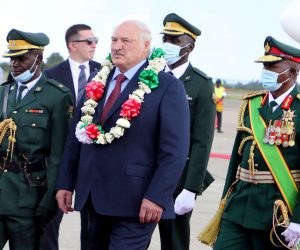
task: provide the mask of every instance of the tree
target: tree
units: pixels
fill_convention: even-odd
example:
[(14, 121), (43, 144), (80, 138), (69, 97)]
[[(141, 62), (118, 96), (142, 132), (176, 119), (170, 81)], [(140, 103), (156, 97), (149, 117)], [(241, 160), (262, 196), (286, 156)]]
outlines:
[(44, 70), (49, 68), (62, 62), (63, 60), (64, 62), (64, 58), (57, 52), (55, 52), (51, 54), (47, 59), (46, 63), (43, 64), (43, 68)]

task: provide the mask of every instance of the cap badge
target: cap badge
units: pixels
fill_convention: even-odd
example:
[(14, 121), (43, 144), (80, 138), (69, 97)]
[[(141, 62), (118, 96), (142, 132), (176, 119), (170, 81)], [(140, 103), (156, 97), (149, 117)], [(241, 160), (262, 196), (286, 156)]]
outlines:
[(265, 48), (265, 52), (269, 52), (271, 48), (270, 47), (269, 43), (266, 43)]

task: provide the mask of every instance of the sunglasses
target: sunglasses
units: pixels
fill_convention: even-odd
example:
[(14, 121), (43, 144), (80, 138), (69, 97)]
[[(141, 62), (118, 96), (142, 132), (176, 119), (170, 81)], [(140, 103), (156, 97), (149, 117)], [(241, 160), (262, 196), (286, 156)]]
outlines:
[(85, 42), (89, 45), (92, 45), (94, 41), (97, 45), (98, 41), (98, 38), (96, 37), (92, 37), (90, 38), (89, 38), (81, 40), (75, 40), (72, 42)]

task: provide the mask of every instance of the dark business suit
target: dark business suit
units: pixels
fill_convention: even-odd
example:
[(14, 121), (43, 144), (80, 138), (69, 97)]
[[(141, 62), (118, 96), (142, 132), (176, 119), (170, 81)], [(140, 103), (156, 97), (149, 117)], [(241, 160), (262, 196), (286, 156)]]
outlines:
[[(184, 188), (199, 195), (215, 180), (207, 170), (208, 161), (214, 134), (215, 104), (212, 99), (214, 91), (213, 84), (210, 77), (196, 68), (195, 69), (190, 63), (183, 75), (179, 78), (182, 82), (184, 86), (189, 105), (190, 119), (190, 148), (188, 160), (185, 167), (182, 175), (178, 184), (174, 196), (174, 200)], [(190, 220), (192, 213), (192, 211), (183, 215), (176, 215), (176, 220), (162, 220), (159, 222), (159, 226), (162, 250), (189, 250), (190, 234)]]
[[(72, 74), (70, 65), (69, 60), (66, 60), (61, 63), (54, 66), (44, 71), (44, 74), (49, 78), (54, 79), (68, 87), (71, 91), (73, 98), (76, 105), (76, 97)], [(44, 239), (44, 246), (43, 250), (58, 250), (59, 248), (58, 244), (59, 230), (60, 225), (63, 215), (63, 214), (60, 210), (55, 217), (47, 226), (45, 230)], [(89, 61), (90, 73), (99, 70), (100, 66), (98, 62), (93, 61)], [(81, 214), (81, 220), (82, 224), (81, 229), (83, 232), (85, 227), (84, 218), (85, 218), (83, 214)]]
[[(76, 124), (81, 116), (79, 108), (70, 132), (61, 163), (57, 186), (58, 190), (76, 191), (75, 210), (83, 210), (89, 196), (95, 210), (99, 215), (138, 219), (142, 199), (145, 198), (163, 207), (162, 218), (174, 218), (174, 203), (172, 197), (185, 164), (188, 152), (189, 136), (189, 124), (188, 107), (182, 83), (172, 76), (163, 72), (159, 72), (159, 87), (153, 90), (151, 94), (146, 95), (139, 116), (133, 120), (130, 128), (126, 130), (124, 136), (107, 145), (83, 144), (79, 143), (74, 134)], [(130, 81), (110, 110), (104, 122), (103, 130), (107, 131), (114, 126), (119, 116), (121, 106), (131, 92), (138, 88), (138, 76), (140, 71), (148, 65), (143, 65)], [(94, 116), (95, 121), (99, 120), (104, 103), (106, 93), (104, 93)], [(137, 248), (132, 245), (130, 249), (144, 249), (149, 241), (146, 240)], [(148, 240), (150, 240), (152, 231), (148, 232)], [(117, 249), (124, 249), (115, 242), (112, 244), (117, 244)]]
[[(74, 86), (71, 69), (70, 65), (69, 60), (66, 60), (61, 63), (50, 68), (44, 71), (44, 74), (49, 78), (54, 79), (68, 87), (71, 91), (74, 98), (74, 100), (76, 96)], [(92, 61), (89, 62), (90, 69), (90, 73), (99, 70), (101, 65), (98, 62)]]

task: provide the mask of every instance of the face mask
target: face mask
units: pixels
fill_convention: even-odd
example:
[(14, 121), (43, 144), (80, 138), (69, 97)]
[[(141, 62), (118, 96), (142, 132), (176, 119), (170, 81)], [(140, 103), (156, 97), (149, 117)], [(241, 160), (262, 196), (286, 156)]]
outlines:
[(188, 46), (189, 46), (190, 43), (182, 47), (181, 47), (177, 45), (171, 44), (173, 43), (166, 42), (161, 45), (161, 49), (166, 53), (165, 56), (164, 56), (169, 65), (171, 65), (175, 63), (181, 59), (181, 58), (187, 54), (187, 52), (183, 55), (181, 56), (179, 55), (181, 50), (182, 49)]
[(35, 72), (31, 72), (31, 71), (35, 64), (38, 57), (38, 55), (35, 59), (34, 63), (33, 64), (30, 69), (28, 69), (22, 73), (17, 76), (14, 76), (12, 73), (13, 78), (17, 81), (23, 83), (29, 81), (34, 75), (38, 67), (38, 64), (36, 67), (34, 71)]
[(282, 84), (286, 82), (291, 78), (287, 78), (287, 79), (280, 83), (277, 82), (278, 76), (288, 71), (290, 68), (287, 69), (283, 71), (284, 72), (279, 73), (264, 69), (262, 70), (261, 79), (262, 87), (267, 90), (271, 91), (275, 91), (279, 89), (282, 85)]

